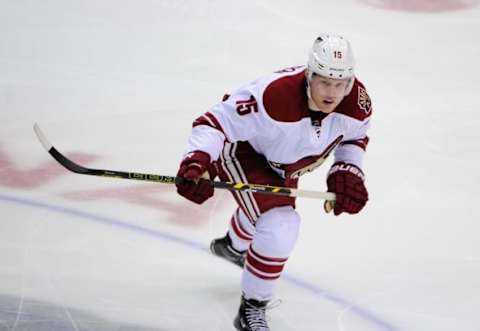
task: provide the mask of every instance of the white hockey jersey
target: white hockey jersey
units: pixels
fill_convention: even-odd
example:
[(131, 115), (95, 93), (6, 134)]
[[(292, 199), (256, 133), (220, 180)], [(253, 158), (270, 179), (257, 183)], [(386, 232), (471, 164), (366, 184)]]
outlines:
[(217, 160), (223, 148), (225, 142), (231, 143), (241, 141), (247, 141), (256, 152), (264, 156), (272, 168), (282, 177), (296, 178), (320, 166), (334, 149), (335, 162), (341, 161), (354, 164), (361, 168), (363, 157), (368, 141), (367, 131), (372, 108), (370, 99), (363, 84), (356, 79), (352, 90), (331, 114), (325, 114), (309, 110), (306, 90), (307, 84), (304, 65), (285, 69), (254, 81), (240, 88), (201, 116), (195, 120), (185, 153), (199, 150), (208, 153), (213, 161)]

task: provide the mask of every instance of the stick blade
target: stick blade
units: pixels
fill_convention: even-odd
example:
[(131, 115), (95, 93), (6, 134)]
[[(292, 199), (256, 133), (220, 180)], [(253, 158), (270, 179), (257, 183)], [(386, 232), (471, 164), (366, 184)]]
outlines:
[(52, 147), (51, 143), (48, 140), (42, 131), (37, 123), (35, 123), (33, 127), (35, 133), (38, 139), (46, 151), (49, 152)]

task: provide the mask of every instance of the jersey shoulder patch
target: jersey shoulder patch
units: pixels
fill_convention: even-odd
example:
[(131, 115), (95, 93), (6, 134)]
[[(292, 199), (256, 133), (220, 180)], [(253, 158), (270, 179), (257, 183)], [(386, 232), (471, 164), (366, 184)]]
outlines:
[(287, 75), (279, 77), (268, 84), (263, 93), (263, 105), (267, 114), (275, 121), (284, 122), (296, 122), (301, 120), (301, 119), (309, 116), (308, 108), (308, 104), (306, 92), (306, 80), (305, 71), (303, 70), (298, 73), (293, 75)]
[(335, 112), (343, 114), (358, 120), (363, 121), (371, 115), (372, 111), (372, 103), (370, 98), (367, 92), (365, 87), (359, 80), (355, 79), (354, 84), (352, 90), (349, 95), (347, 95), (337, 107), (335, 110)]

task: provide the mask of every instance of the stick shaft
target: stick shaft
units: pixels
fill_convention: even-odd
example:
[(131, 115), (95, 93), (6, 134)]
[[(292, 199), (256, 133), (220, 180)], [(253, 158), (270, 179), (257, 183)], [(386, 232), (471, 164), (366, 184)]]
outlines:
[[(34, 124), (34, 130), (38, 139), (42, 145), (55, 160), (67, 169), (75, 173), (87, 175), (135, 180), (169, 184), (173, 184), (185, 180), (180, 177), (152, 174), (111, 170), (88, 168), (78, 164), (69, 159), (57, 150), (47, 139), (37, 124)], [(250, 191), (256, 193), (263, 193), (283, 196), (302, 197), (327, 200), (331, 201), (335, 200), (335, 194), (330, 192), (322, 192), (303, 190), (284, 187), (272, 186), (256, 184), (215, 181), (210, 181), (212, 186), (218, 189), (226, 189), (232, 191)]]

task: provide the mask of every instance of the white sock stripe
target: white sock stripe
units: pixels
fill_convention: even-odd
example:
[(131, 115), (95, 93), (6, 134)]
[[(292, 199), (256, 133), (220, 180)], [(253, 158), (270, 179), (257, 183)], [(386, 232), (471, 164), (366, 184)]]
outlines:
[(261, 276), (262, 276), (266, 278), (276, 278), (280, 277), (280, 276), (282, 272), (274, 273), (269, 273), (263, 272), (254, 267), (246, 260), (245, 259), (245, 264), (256, 273), (257, 273)]
[(237, 209), (235, 213), (239, 223), (243, 228), (245, 232), (252, 236), (255, 232), (255, 225), (245, 214), (242, 209), (238, 208)]
[(244, 231), (235, 220), (235, 219), (233, 216), (231, 219), (229, 228), (231, 232), (237, 239), (242, 241), (246, 241), (250, 242), (253, 238), (253, 236)]
[(266, 260), (259, 257), (258, 256), (251, 253), (250, 249), (249, 248), (247, 255), (248, 253), (248, 257), (252, 258), (252, 259), (257, 261), (260, 263), (267, 265), (276, 266), (280, 266), (285, 265), (286, 261), (276, 261)]
[(276, 257), (263, 255), (259, 253), (254, 248), (252, 244), (249, 248), (249, 250), (250, 254), (254, 255), (259, 259), (265, 260), (273, 262), (283, 262), (285, 263), (288, 259), (288, 257)]
[(233, 215), (233, 222), (235, 222), (235, 224), (238, 230), (242, 235), (251, 239), (253, 239), (253, 235), (247, 232), (247, 231), (243, 226), (241, 222), (240, 224), (240, 219), (238, 215), (238, 208), (237, 210)]

